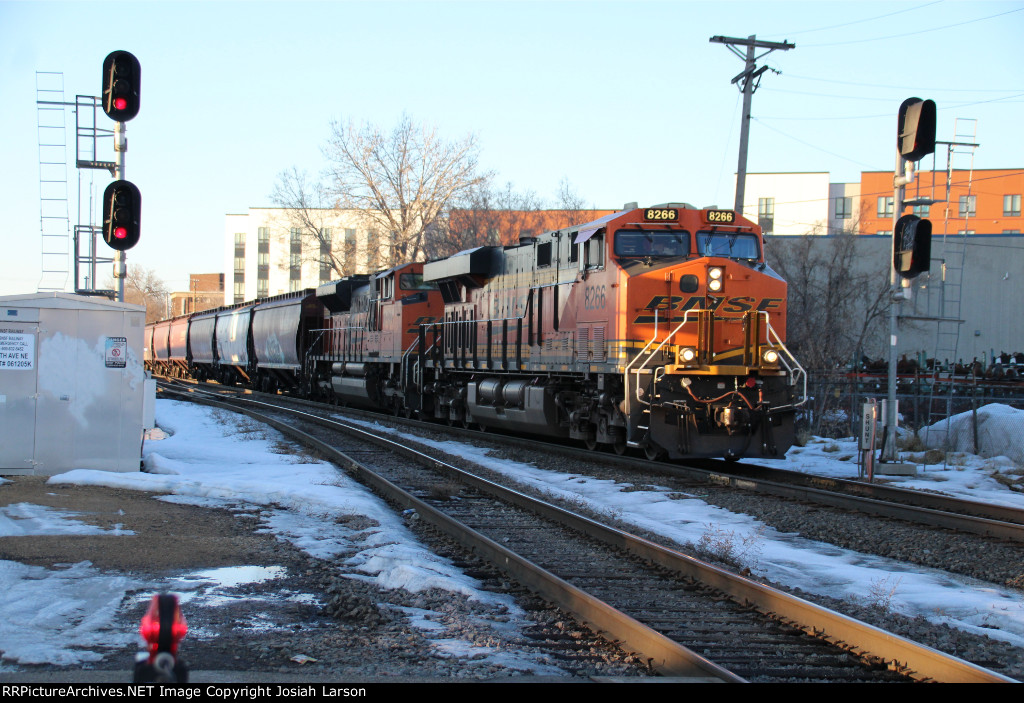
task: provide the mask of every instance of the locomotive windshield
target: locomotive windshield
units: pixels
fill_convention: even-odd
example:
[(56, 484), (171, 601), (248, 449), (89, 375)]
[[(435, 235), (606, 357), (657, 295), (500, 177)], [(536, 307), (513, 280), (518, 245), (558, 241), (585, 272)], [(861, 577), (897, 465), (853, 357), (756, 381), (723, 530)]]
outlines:
[(688, 231), (620, 231), (615, 234), (614, 243), (614, 252), (616, 256), (623, 258), (650, 258), (687, 256), (690, 252), (690, 236)]
[(753, 234), (732, 232), (699, 231), (696, 237), (699, 256), (716, 256), (740, 259), (756, 260), (760, 259), (760, 253), (757, 236)]

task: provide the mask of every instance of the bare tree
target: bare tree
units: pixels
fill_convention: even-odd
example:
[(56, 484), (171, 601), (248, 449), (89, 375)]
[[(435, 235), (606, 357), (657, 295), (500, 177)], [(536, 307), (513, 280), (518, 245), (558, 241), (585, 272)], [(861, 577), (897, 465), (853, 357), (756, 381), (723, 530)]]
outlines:
[(339, 213), (336, 203), (322, 183), (310, 179), (306, 173), (293, 167), (279, 175), (271, 196), (273, 202), (284, 211), (284, 220), (281, 224), (280, 239), (286, 231), (289, 237), (278, 244), (290, 244), (290, 235), (293, 230), (298, 232), (301, 239), (308, 243), (300, 250), (306, 253), (303, 259), (314, 262), (318, 267), (326, 267), (339, 276), (355, 273), (355, 243), (342, 239), (341, 246), (332, 242), (335, 235), (330, 226), (336, 220)]
[(494, 189), (486, 186), (475, 188), (466, 194), (451, 211), (447, 226), (442, 237), (437, 238), (428, 255), (432, 257), (450, 255), (462, 250), (478, 246), (515, 244), (523, 236), (535, 234), (542, 228), (541, 213), (543, 203), (533, 191), (518, 192), (510, 182), (501, 189)]
[(862, 353), (870, 337), (882, 333), (888, 309), (889, 282), (884, 270), (869, 265), (857, 251), (857, 235), (846, 233), (828, 236), (812, 234), (803, 236), (773, 237), (766, 251), (771, 266), (776, 269), (788, 283), (787, 344), (807, 368), (823, 370), (847, 365)]
[[(145, 306), (146, 310), (146, 323), (158, 321), (165, 318), (167, 300), (169, 293), (167, 285), (154, 271), (136, 264), (128, 264), (125, 281), (125, 302)], [(114, 289), (116, 285), (112, 278), (108, 278), (105, 285), (110, 289)]]
[(889, 293), (889, 281), (884, 268), (878, 266), (858, 248), (859, 236), (848, 232), (827, 236), (816, 234), (772, 237), (766, 244), (766, 254), (770, 263), (788, 282), (787, 345), (808, 371), (811, 400), (806, 418), (812, 434), (841, 435), (850, 432), (851, 409), (847, 407), (844, 392), (848, 390), (846, 375), (852, 362), (857, 363), (867, 347), (876, 345), (886, 329)]
[(329, 192), (337, 198), (337, 207), (362, 211), (370, 229), (381, 238), (384, 266), (423, 258), (430, 247), (430, 236), (444, 236), (447, 208), (461, 196), (485, 184), (491, 174), (481, 172), (478, 163), (479, 152), (475, 137), (469, 136), (457, 141), (448, 141), (439, 136), (434, 128), (415, 123), (404, 113), (396, 126), (388, 134), (371, 123), (358, 127), (353, 123), (332, 122), (330, 139), (323, 152), (329, 161)]
[(481, 188), (473, 190), (451, 213), (445, 251), (438, 254), (451, 253), (474, 246), (516, 244), (522, 236), (533, 236), (543, 232), (584, 223), (597, 218), (599, 211), (585, 208), (583, 200), (570, 185), (568, 179), (562, 178), (555, 207), (551, 207), (532, 191), (517, 192), (510, 182), (502, 189)]

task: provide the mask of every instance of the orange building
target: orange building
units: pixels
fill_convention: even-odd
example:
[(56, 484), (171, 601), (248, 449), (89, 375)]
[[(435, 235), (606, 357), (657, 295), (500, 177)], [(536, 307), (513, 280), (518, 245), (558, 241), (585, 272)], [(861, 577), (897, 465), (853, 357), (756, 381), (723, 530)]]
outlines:
[[(933, 234), (957, 234), (965, 231), (969, 234), (1020, 234), (1024, 229), (1024, 218), (1022, 214), (1022, 196), (1024, 192), (1024, 169), (954, 170), (949, 180), (945, 171), (923, 171), (916, 174), (914, 182), (906, 187), (904, 201), (919, 198), (929, 199), (940, 202), (905, 209), (904, 214), (913, 213), (932, 222)], [(860, 188), (859, 234), (891, 234), (893, 229), (893, 171), (885, 172), (862, 172)]]
[(535, 236), (545, 232), (592, 221), (616, 211), (610, 210), (584, 209), (580, 210), (522, 210), (500, 209), (466, 209), (452, 209), (450, 216), (450, 231), (462, 241), (478, 246), (482, 244), (503, 245), (517, 244), (521, 236)]

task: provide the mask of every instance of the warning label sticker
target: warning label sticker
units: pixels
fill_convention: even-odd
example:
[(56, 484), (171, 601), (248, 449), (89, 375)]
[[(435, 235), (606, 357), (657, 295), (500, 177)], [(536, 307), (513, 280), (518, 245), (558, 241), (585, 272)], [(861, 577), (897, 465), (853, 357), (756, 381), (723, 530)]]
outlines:
[(18, 333), (0, 330), (0, 370), (30, 370), (34, 368), (34, 362), (35, 354), (34, 350), (35, 340), (35, 334)]
[(107, 337), (105, 347), (105, 366), (108, 368), (125, 368), (127, 356), (127, 338), (123, 337)]

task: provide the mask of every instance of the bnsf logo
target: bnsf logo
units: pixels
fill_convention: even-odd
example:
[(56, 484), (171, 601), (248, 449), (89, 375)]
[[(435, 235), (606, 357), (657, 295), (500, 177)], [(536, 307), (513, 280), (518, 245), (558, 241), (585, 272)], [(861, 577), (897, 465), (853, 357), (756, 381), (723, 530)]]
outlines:
[[(660, 311), (679, 311), (684, 312), (691, 309), (708, 309), (718, 313), (725, 314), (738, 315), (751, 310), (764, 311), (777, 310), (781, 308), (785, 300), (780, 298), (756, 298), (744, 296), (725, 298), (694, 296), (687, 298), (680, 296), (654, 296), (651, 300), (642, 310), (647, 311), (659, 311), (658, 319), (665, 319)], [(633, 320), (634, 324), (654, 324), (656, 315), (642, 313)]]
[(417, 334), (420, 325), (428, 325), (439, 321), (439, 318), (428, 316), (421, 316), (414, 322), (412, 327), (406, 330), (406, 333), (411, 334)]

